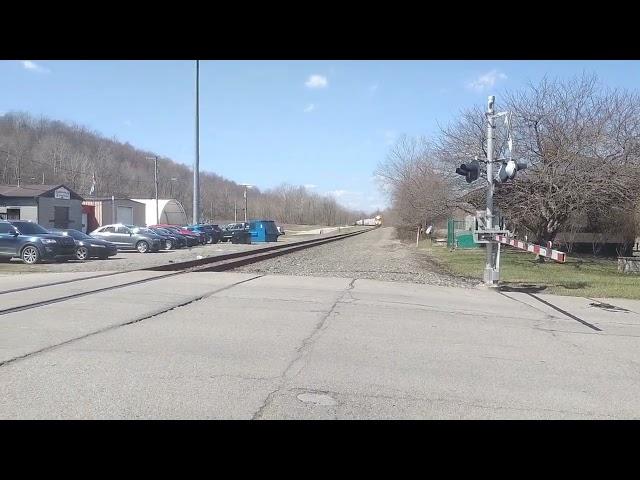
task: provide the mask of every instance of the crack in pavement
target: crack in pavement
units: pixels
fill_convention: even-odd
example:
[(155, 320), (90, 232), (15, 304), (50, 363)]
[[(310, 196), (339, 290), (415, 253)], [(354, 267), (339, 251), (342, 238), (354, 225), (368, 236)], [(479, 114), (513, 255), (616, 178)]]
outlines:
[[(276, 394), (285, 388), (286, 383), (298, 375), (306, 363), (306, 359), (311, 351), (315, 343), (328, 326), (327, 321), (332, 314), (339, 303), (341, 303), (346, 296), (350, 296), (355, 284), (358, 279), (354, 278), (350, 282), (346, 289), (342, 293), (335, 301), (327, 312), (318, 322), (311, 333), (303, 340), (301, 345), (296, 350), (296, 356), (288, 363), (280, 377), (280, 382), (276, 389), (268, 394), (263, 403), (253, 415), (251, 420), (256, 420), (262, 418), (264, 412), (273, 401)], [(295, 373), (291, 374), (295, 369)]]
[(134, 324), (151, 319), (174, 310), (191, 304), (210, 297), (215, 294), (221, 292), (239, 285), (262, 277), (264, 275), (257, 275), (257, 276), (249, 278), (195, 297), (176, 305), (153, 312), (153, 313), (124, 322), (108, 326), (68, 340), (52, 345), (18, 356), (0, 362), (1, 367), (23, 360), (27, 359), (38, 354), (47, 352), (86, 338), (122, 327)]

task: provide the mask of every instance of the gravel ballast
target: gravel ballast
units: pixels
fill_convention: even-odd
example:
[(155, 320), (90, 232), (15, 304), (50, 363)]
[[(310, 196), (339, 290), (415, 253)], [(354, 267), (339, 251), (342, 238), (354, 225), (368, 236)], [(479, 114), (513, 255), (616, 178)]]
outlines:
[(428, 256), (416, 252), (413, 248), (397, 239), (395, 229), (391, 227), (384, 227), (353, 237), (237, 268), (233, 271), (254, 273), (311, 276), (341, 277), (408, 282), (444, 286), (475, 287), (478, 282), (457, 277), (443, 271)]

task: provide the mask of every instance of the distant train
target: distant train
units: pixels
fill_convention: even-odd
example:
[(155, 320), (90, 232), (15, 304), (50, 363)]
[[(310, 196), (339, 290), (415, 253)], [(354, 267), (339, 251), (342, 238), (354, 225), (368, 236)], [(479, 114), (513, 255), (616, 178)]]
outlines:
[(373, 226), (378, 226), (382, 225), (382, 216), (380, 215), (375, 216), (377, 217), (372, 218), (357, 220), (354, 225)]

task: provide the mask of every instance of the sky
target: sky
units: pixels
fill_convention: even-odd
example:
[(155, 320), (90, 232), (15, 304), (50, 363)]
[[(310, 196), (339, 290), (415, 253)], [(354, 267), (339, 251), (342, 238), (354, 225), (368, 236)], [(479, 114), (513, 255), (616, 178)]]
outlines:
[[(500, 92), (520, 88), (545, 76), (564, 78), (594, 72), (606, 86), (635, 89), (640, 75), (640, 61), (258, 61), (200, 61), (200, 171), (211, 171), (235, 181), (267, 189), (283, 183), (306, 186), (309, 190), (334, 197), (344, 206), (369, 212), (389, 205), (373, 173), (400, 135), (434, 135), (463, 109), (477, 105), (485, 107), (487, 95), (496, 95), (496, 108), (500, 108)], [(195, 61), (94, 61), (6, 60), (0, 62), (0, 115), (14, 110), (82, 125), (98, 133), (191, 166), (195, 157)]]

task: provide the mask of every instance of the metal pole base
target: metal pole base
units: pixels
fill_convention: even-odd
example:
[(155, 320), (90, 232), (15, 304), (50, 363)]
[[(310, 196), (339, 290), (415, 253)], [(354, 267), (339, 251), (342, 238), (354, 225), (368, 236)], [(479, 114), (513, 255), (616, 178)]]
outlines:
[(493, 286), (497, 287), (499, 279), (499, 271), (491, 268), (485, 267), (483, 274), (483, 280), (485, 285), (489, 286)]

